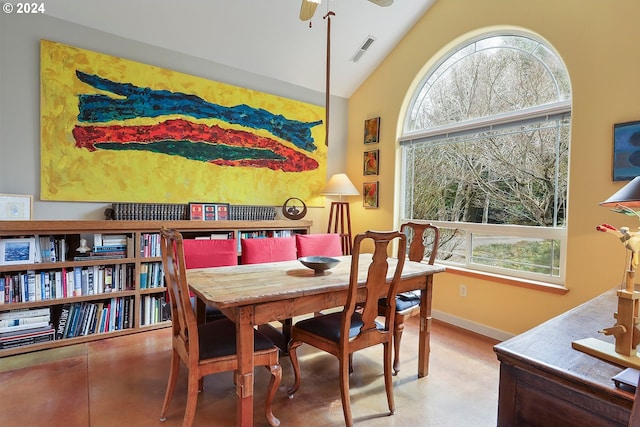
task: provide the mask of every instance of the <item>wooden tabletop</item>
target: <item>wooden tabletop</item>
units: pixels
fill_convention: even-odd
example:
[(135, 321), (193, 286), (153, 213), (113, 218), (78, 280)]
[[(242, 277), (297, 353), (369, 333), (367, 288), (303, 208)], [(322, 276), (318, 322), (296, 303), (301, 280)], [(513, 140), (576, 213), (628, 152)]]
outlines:
[[(343, 290), (347, 289), (350, 272), (351, 256), (338, 257), (342, 261), (323, 275), (314, 275), (314, 271), (304, 267), (298, 260), (280, 262), (197, 269), (187, 270), (187, 279), (195, 294), (203, 300), (220, 308), (234, 307), (249, 304), (262, 303)], [(404, 265), (402, 277), (404, 279), (442, 272), (445, 268), (438, 265), (406, 261)], [(359, 265), (359, 282), (364, 285), (371, 254), (361, 254)], [(389, 267), (388, 280), (391, 280), (397, 259), (389, 258)]]

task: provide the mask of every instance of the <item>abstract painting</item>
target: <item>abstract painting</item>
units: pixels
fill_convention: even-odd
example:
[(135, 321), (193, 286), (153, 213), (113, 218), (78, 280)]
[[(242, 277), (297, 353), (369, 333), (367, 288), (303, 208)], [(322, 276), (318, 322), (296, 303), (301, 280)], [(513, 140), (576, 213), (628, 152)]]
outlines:
[(49, 41), (41, 40), (41, 199), (46, 200), (119, 202), (153, 202), (186, 203), (191, 200), (218, 201), (234, 204), (280, 205), (291, 196), (299, 197), (312, 206), (322, 205), (323, 201), (319, 194), (325, 185), (327, 148), (324, 144), (324, 107), (289, 99)]

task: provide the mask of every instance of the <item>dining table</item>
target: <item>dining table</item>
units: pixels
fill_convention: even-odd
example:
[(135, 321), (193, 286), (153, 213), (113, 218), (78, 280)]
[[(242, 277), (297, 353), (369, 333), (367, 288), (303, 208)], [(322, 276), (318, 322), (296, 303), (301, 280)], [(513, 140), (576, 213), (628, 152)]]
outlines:
[[(285, 322), (297, 316), (317, 313), (322, 310), (344, 306), (346, 301), (350, 275), (352, 256), (335, 257), (341, 261), (334, 267), (321, 274), (303, 266), (298, 260), (266, 263), (193, 269), (187, 270), (187, 280), (192, 291), (197, 297), (197, 313), (199, 321), (204, 321), (204, 313), (206, 305), (217, 307), (236, 324), (236, 339), (238, 366), (235, 375), (238, 426), (253, 426), (254, 368), (253, 352), (254, 344), (254, 327), (277, 321)], [(398, 292), (421, 290), (421, 301), (418, 355), (418, 378), (428, 375), (429, 361), (433, 275), (446, 270), (443, 266), (405, 260)], [(364, 287), (372, 254), (359, 254), (358, 284)], [(391, 281), (397, 259), (390, 257), (387, 281)]]

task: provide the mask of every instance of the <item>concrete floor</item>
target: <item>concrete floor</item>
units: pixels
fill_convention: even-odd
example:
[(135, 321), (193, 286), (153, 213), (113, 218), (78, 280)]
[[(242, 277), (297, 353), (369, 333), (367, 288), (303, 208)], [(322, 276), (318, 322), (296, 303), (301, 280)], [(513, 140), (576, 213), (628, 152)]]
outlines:
[[(161, 424), (159, 415), (167, 380), (170, 356), (170, 329), (159, 330), (0, 359), (0, 426), (95, 427), (180, 426), (184, 412), (186, 387), (186, 370), (180, 379), (166, 421)], [(490, 427), (496, 426), (499, 365), (492, 348), (496, 341), (435, 321), (431, 338), (430, 372), (426, 378), (417, 379), (417, 316), (407, 322), (402, 344), (401, 372), (394, 379), (396, 413), (389, 417), (382, 374), (382, 346), (355, 353), (350, 385), (353, 417), (356, 426), (417, 426)], [(285, 392), (294, 379), (288, 357), (282, 357), (283, 379), (272, 409), (283, 427), (344, 426), (337, 372), (337, 359), (304, 344), (299, 350), (302, 375), (300, 391), (290, 400)], [(231, 426), (235, 424), (235, 391), (231, 372), (206, 377), (204, 390), (199, 398), (194, 426)], [(270, 375), (266, 369), (258, 368), (255, 374), (255, 426), (268, 426), (264, 413), (264, 396)]]

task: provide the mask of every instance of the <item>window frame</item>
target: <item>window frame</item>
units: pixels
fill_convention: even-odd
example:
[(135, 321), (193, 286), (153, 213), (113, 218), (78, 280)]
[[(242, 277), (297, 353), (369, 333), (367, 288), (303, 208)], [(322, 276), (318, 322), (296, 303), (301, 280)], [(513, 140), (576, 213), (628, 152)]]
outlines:
[[(563, 226), (548, 227), (501, 224), (489, 224), (406, 218), (406, 211), (408, 147), (439, 139), (472, 134), (479, 134), (521, 124), (568, 119), (569, 135), (571, 127), (571, 115), (572, 93), (569, 88), (568, 98), (562, 98), (562, 92), (558, 91), (559, 101), (539, 105), (512, 112), (502, 113), (491, 116), (467, 120), (448, 125), (440, 126), (414, 131), (408, 131), (413, 119), (414, 109), (427, 81), (457, 51), (483, 39), (498, 36), (512, 36), (528, 38), (542, 44), (561, 61), (560, 57), (548, 44), (529, 34), (514, 33), (489, 33), (470, 39), (449, 51), (427, 71), (411, 96), (404, 120), (403, 133), (397, 140), (400, 153), (399, 215), (401, 224), (408, 221), (421, 222), (429, 222), (442, 228), (457, 229), (464, 232), (465, 255), (464, 263), (454, 262), (438, 259), (438, 263), (466, 269), (480, 273), (496, 274), (514, 279), (528, 280), (564, 286), (566, 271), (567, 237), (567, 223)], [(560, 248), (558, 268), (558, 275), (527, 272), (527, 271), (491, 266), (472, 262), (472, 241), (474, 233), (504, 237), (518, 237), (555, 240), (559, 242)], [(564, 71), (569, 79), (568, 70), (564, 66)]]

